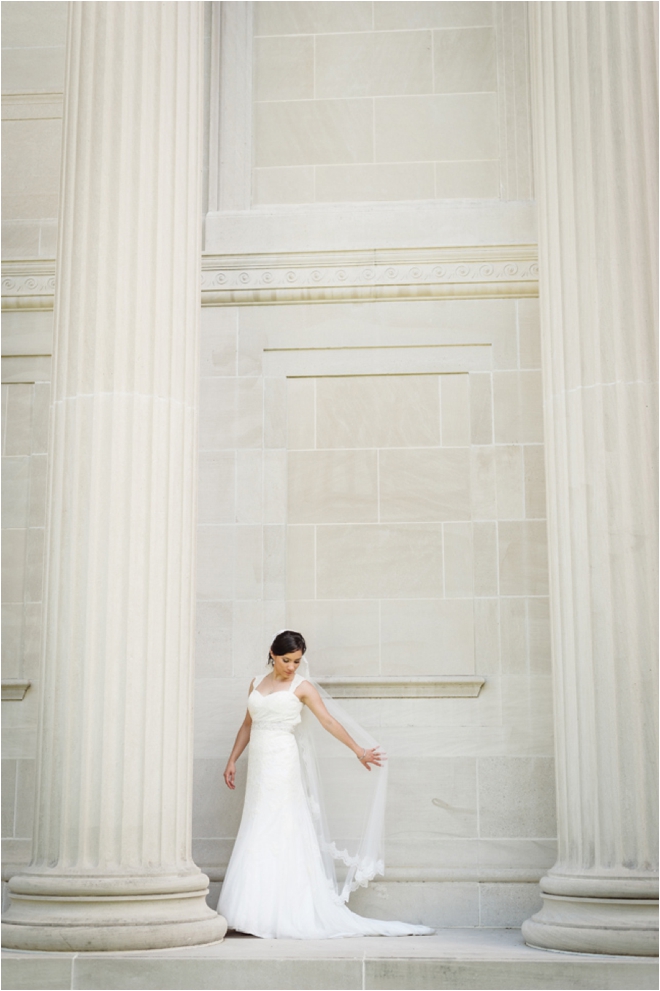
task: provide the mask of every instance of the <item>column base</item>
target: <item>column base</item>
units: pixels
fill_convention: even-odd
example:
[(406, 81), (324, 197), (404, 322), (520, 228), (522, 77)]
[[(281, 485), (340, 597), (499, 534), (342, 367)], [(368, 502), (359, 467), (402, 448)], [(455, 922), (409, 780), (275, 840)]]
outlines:
[[(658, 901), (648, 889), (655, 887), (652, 880), (595, 879), (548, 876), (541, 880), (542, 910), (522, 925), (522, 932), (527, 945), (547, 949), (571, 952), (619, 955), (654, 956), (658, 955)], [(583, 887), (584, 895), (576, 892)]]
[(2, 945), (10, 949), (52, 951), (115, 951), (157, 949), (198, 945), (222, 940), (226, 932), (226, 920), (207, 906), (208, 878), (201, 874), (147, 877), (97, 877), (24, 874), (11, 879), (9, 885), (11, 904), (2, 921)]

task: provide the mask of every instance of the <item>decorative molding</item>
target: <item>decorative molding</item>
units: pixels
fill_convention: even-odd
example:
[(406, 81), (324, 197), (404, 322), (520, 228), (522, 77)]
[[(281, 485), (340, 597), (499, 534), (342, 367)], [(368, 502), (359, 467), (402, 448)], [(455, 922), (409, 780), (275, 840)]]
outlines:
[(26, 694), (31, 685), (30, 680), (18, 679), (2, 679), (2, 700), (22, 700)]
[[(502, 297), (538, 296), (538, 266), (536, 244), (509, 245), (301, 252), (256, 254), (206, 255), (202, 257), (202, 305), (208, 306), (403, 299)], [(55, 260), (18, 260), (4, 263), (2, 269), (2, 309), (52, 309), (55, 283)]]
[(2, 95), (2, 120), (51, 119), (58, 119), (63, 117), (63, 93), (47, 93), (14, 93)]
[(375, 677), (318, 678), (319, 682), (331, 696), (338, 698), (430, 698), (453, 697), (477, 697), (485, 681), (482, 676), (457, 675), (436, 677)]
[(56, 264), (54, 259), (37, 260), (26, 260), (6, 261), (2, 263), (2, 310), (28, 309), (49, 310), (53, 308)]
[(538, 296), (538, 271), (536, 245), (496, 245), (470, 247), (358, 250), (352, 251), (226, 255), (205, 255), (202, 260), (202, 304), (211, 306), (224, 305), (293, 303), (298, 302), (366, 301), (376, 299), (420, 299), (452, 297)]

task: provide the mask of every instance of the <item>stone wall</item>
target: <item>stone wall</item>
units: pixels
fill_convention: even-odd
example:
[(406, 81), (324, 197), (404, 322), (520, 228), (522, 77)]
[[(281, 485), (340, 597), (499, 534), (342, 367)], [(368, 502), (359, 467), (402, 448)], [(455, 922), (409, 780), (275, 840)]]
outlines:
[[(209, 184), (241, 127), (255, 137), (234, 171), (253, 197), (239, 212), (226, 190), (206, 217), (204, 304), (202, 312), (194, 822), (194, 854), (218, 887), (240, 817), (241, 787), (232, 795), (222, 783), (222, 769), (244, 709), (249, 680), (264, 664), (270, 637), (285, 625), (304, 631), (317, 675), (371, 677), (374, 697), (344, 700), (390, 752), (392, 782), (388, 818), (388, 881), (354, 897), (358, 910), (418, 918), (441, 925), (517, 925), (537, 907), (539, 877), (555, 860), (554, 784), (548, 625), (540, 363), (535, 274), (524, 3), (324, 3), (208, 4)], [(39, 587), (49, 366), (65, 3), (7, 3), (4, 16), (5, 240), (3, 366), (6, 668), (2, 678), (33, 682), (23, 700), (5, 701), (4, 853), (9, 865), (28, 860), (38, 692)], [(384, 678), (484, 678), (476, 697), (382, 698)], [(229, 111), (213, 90), (217, 63), (246, 99)], [(233, 55), (227, 39), (253, 31), (254, 47), (244, 59)]]

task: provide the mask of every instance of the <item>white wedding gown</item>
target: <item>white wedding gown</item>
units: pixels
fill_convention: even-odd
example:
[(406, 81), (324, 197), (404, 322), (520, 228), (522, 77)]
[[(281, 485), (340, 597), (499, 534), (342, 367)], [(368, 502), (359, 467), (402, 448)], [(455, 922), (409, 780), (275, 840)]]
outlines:
[(218, 911), (227, 921), (229, 928), (264, 938), (316, 939), (371, 935), (394, 936), (431, 934), (434, 930), (423, 926), (365, 918), (351, 912), (328, 881), (303, 784), (298, 746), (294, 730), (300, 722), (303, 705), (294, 692), (305, 679), (297, 674), (288, 688), (264, 696), (255, 690), (262, 677), (257, 679), (247, 702), (252, 719), (247, 780), (243, 815), (220, 895)]

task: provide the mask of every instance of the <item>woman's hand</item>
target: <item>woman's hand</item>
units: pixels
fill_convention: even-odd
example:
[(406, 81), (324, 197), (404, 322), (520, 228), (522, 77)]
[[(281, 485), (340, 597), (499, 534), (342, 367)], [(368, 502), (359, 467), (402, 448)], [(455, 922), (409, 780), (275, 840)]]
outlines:
[(229, 789), (234, 790), (235, 788), (235, 781), (236, 767), (234, 762), (230, 760), (227, 765), (224, 772), (224, 778), (225, 782)]
[(367, 770), (371, 770), (370, 764), (377, 766), (381, 766), (383, 762), (387, 759), (386, 755), (377, 747), (376, 748), (363, 750), (364, 755), (358, 753), (357, 755), (363, 765)]

